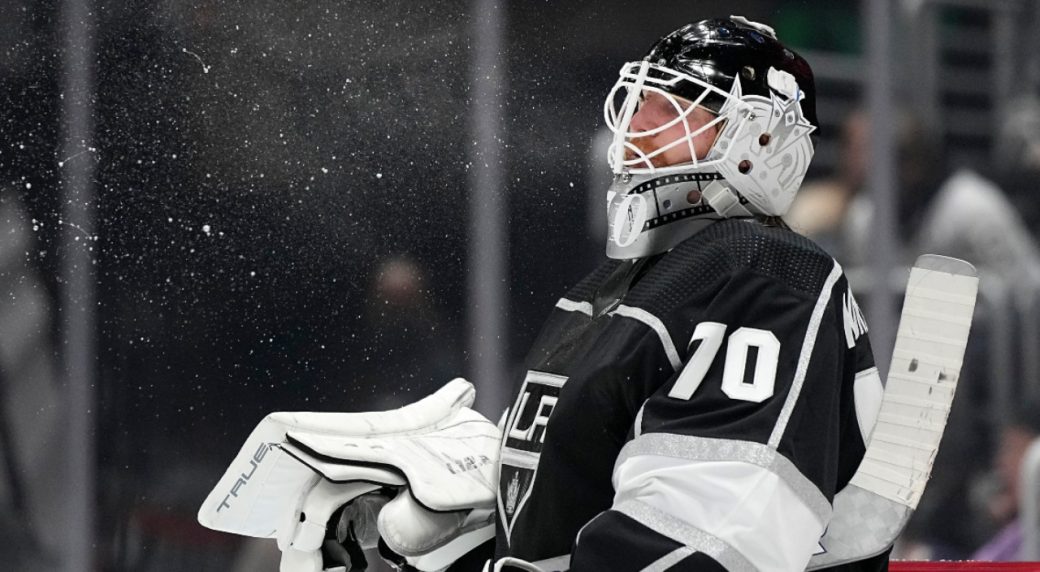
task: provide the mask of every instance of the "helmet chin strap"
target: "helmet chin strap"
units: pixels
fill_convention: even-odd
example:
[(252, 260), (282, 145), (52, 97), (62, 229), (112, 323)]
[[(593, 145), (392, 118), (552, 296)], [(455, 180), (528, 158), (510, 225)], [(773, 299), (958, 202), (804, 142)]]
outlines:
[(739, 195), (722, 180), (716, 180), (702, 190), (703, 200), (722, 216), (728, 218), (743, 218), (753, 216), (753, 213), (741, 203)]

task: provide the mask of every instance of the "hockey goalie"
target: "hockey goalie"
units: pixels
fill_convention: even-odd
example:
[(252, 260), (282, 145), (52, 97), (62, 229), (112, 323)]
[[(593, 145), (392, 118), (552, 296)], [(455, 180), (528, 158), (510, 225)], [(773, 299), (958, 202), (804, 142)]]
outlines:
[(654, 571), (884, 571), (892, 543), (918, 502), (945, 425), (971, 320), (976, 284), (973, 269), (962, 261), (926, 256), (911, 271), (892, 363), (884, 388), (871, 351), (866, 323), (839, 264), (811, 241), (789, 230), (782, 220), (809, 167), (817, 123), (813, 75), (806, 61), (780, 43), (770, 27), (736, 17), (690, 23), (658, 40), (642, 60), (624, 64), (603, 110), (614, 136), (607, 158), (615, 179), (608, 193), (608, 260), (558, 300), (528, 356), (511, 405), (496, 425), (471, 409), (474, 387), (459, 378), (420, 402), (392, 411), (354, 414), (281, 412), (263, 419), (199, 511), (200, 523), (218, 530), (278, 540), (282, 572), (365, 569), (365, 549), (378, 547), (383, 558), (403, 570)]

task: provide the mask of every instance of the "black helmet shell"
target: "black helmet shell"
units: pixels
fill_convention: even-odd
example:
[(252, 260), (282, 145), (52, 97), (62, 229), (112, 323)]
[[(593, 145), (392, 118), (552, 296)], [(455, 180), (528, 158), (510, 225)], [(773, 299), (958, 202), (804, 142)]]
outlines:
[[(735, 78), (739, 75), (743, 93), (769, 97), (772, 90), (768, 84), (768, 72), (771, 67), (790, 73), (804, 94), (801, 104), (803, 115), (812, 125), (818, 127), (815, 105), (815, 87), (811, 67), (802, 57), (782, 44), (771, 34), (740, 19), (715, 18), (686, 25), (658, 40), (643, 60), (698, 78), (725, 92), (729, 92)], [(691, 100), (698, 99), (704, 88), (690, 82), (680, 82), (671, 90), (675, 95)], [(709, 96), (702, 103), (707, 107), (718, 111), (723, 99)]]

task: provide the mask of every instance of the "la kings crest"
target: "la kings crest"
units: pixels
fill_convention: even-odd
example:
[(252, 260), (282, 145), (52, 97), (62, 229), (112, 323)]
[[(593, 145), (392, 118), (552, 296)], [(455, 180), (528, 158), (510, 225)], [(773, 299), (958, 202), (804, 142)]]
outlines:
[(505, 528), (505, 538), (509, 539), (515, 521), (529, 497), (536, 477), (539, 459), (544, 443), (546, 426), (558, 399), (560, 391), (567, 379), (563, 376), (535, 371), (528, 371), (516, 400), (509, 411), (501, 445), (499, 483), (497, 504), (500, 518)]

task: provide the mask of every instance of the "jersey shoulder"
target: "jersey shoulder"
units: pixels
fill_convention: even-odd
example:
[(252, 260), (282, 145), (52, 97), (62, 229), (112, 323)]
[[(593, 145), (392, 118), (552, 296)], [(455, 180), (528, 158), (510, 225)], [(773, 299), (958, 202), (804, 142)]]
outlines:
[(565, 299), (576, 302), (588, 302), (592, 301), (597, 291), (601, 288), (603, 284), (618, 268), (621, 264), (621, 260), (607, 259), (594, 269), (568, 291), (564, 296)]
[(775, 292), (787, 292), (808, 300), (816, 300), (836, 264), (832, 257), (810, 240), (790, 230), (765, 226), (757, 222), (737, 219), (726, 219), (713, 224), (681, 243), (661, 259), (629, 296), (627, 303), (659, 315), (684, 307), (707, 304), (721, 292), (739, 291), (743, 288), (767, 288)]
[(767, 277), (788, 288), (816, 297), (837, 263), (829, 254), (811, 240), (788, 229), (763, 225), (755, 221), (735, 219), (728, 219), (715, 224), (675, 248), (676, 257), (701, 265), (700, 273), (721, 274), (731, 278), (747, 272)]

